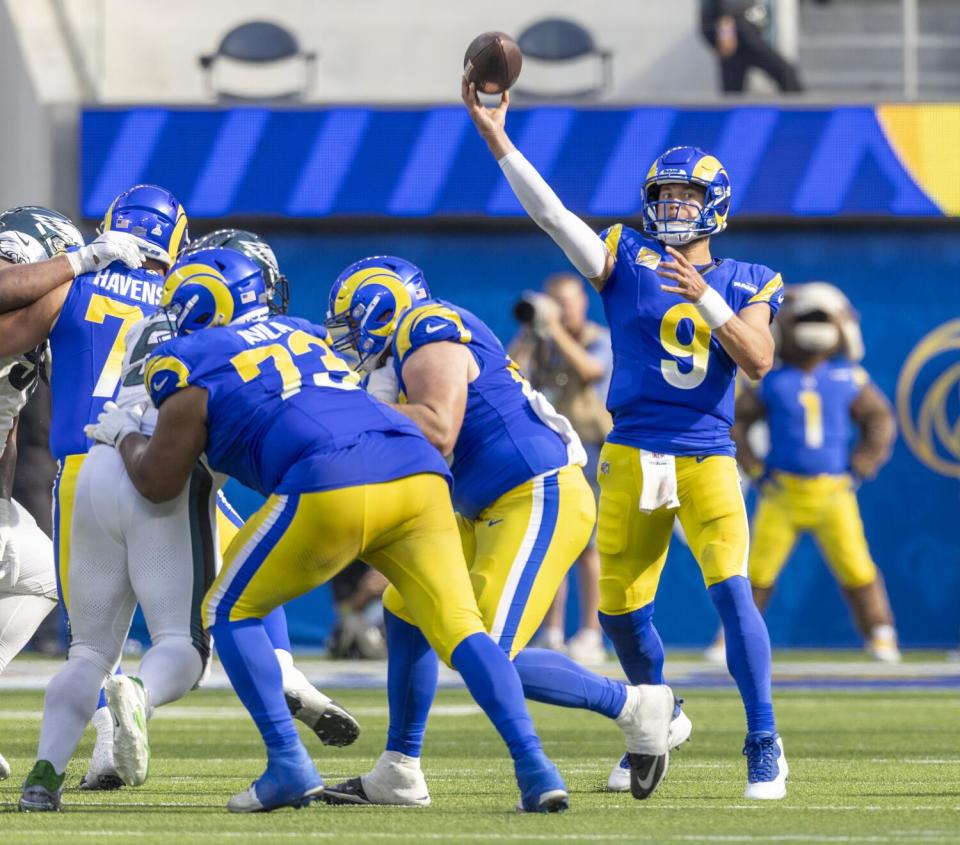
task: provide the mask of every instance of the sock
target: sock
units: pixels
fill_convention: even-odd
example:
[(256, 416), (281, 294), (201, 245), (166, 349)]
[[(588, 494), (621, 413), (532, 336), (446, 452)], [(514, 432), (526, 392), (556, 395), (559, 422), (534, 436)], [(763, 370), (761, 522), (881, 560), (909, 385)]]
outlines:
[(598, 614), (602, 628), (613, 643), (622, 667), (631, 684), (645, 684), (656, 685), (664, 683), (663, 669), (664, 663), (664, 653), (662, 641), (653, 623), (654, 603), (650, 603), (630, 613), (619, 615)]
[(384, 616), (388, 657), (388, 685), (389, 721), (386, 750), (419, 759), (428, 716), (436, 690), (438, 674), (438, 658), (421, 631), (385, 609)]
[(62, 774), (81, 740), (84, 730), (96, 711), (98, 694), (108, 673), (93, 663), (81, 657), (71, 657), (47, 685), (44, 701), (43, 716), (37, 754), (37, 760), (48, 760), (58, 774)]
[(25, 646), (46, 616), (57, 606), (55, 601), (40, 595), (0, 595), (0, 674), (6, 666)]
[(776, 731), (771, 690), (771, 650), (768, 632), (761, 615), (754, 603), (748, 578), (735, 576), (708, 587), (708, 592), (721, 618), (725, 634), (727, 666), (738, 687), (746, 712), (748, 731)]
[(313, 684), (309, 680), (302, 671), (295, 666), (293, 656), (290, 651), (275, 647), (274, 651), (281, 669), (283, 690), (287, 691), (302, 690), (305, 688), (313, 688)]
[(477, 633), (464, 638), (451, 654), (451, 664), (461, 674), (470, 693), (494, 725), (509, 748), (511, 756), (515, 762), (530, 753), (542, 752), (542, 747), (525, 704), (521, 682), (513, 665), (499, 646), (486, 633)]
[(291, 653), (292, 650), (286, 615), (282, 605), (276, 608), (263, 618), (262, 622), (273, 648)]
[(149, 707), (148, 718), (152, 713), (153, 708), (178, 700), (193, 688), (201, 678), (203, 671), (203, 660), (188, 635), (159, 638), (144, 655), (139, 666), (138, 676), (146, 691)]
[[(104, 692), (101, 688), (99, 695), (97, 706), (97, 710), (108, 707), (107, 706)], [(123, 675), (122, 667), (118, 665), (114, 672), (115, 675)]]
[(262, 621), (258, 619), (250, 619), (239, 622), (218, 622), (210, 628), (222, 664), (235, 691), (255, 722), (267, 747), (268, 759), (289, 754), (300, 747), (300, 741), (283, 694), (282, 675), (275, 653)]
[(627, 692), (624, 683), (595, 674), (582, 667), (564, 654), (547, 649), (527, 648), (520, 652), (514, 660), (514, 665), (520, 678), (526, 698), (553, 705), (590, 710), (614, 719), (620, 714), (626, 701)]

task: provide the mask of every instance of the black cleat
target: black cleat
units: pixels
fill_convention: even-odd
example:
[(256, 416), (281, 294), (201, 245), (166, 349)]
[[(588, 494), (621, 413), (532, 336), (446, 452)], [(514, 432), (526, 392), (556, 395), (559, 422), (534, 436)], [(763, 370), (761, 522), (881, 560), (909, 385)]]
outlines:
[(285, 692), (285, 700), (292, 716), (306, 725), (313, 731), (324, 745), (342, 747), (350, 745), (358, 738), (360, 731), (359, 723), (350, 713), (336, 702), (315, 690), (307, 692), (295, 691)]
[(669, 752), (662, 755), (636, 754), (630, 753), (626, 754), (630, 765), (630, 785), (631, 793), (635, 799), (643, 800), (651, 796), (662, 782), (667, 772), (669, 764)]
[(365, 792), (360, 777), (355, 777), (333, 786), (327, 786), (323, 795), (323, 800), (332, 805), (371, 805), (372, 803)]

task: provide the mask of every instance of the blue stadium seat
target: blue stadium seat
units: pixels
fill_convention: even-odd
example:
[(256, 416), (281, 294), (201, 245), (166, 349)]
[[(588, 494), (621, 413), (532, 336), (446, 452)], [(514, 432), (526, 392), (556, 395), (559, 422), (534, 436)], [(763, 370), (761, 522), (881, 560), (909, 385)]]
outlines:
[[(283, 26), (269, 21), (251, 21), (236, 26), (224, 35), (215, 53), (199, 57), (199, 63), (204, 72), (208, 88), (222, 101), (261, 101), (278, 102), (302, 100), (313, 84), (316, 52), (303, 52), (295, 35)], [(302, 59), (304, 67), (304, 77), (301, 87), (265, 97), (217, 89), (213, 79), (213, 73), (216, 62), (223, 58), (252, 65), (266, 65), (289, 59)]]
[(596, 98), (610, 87), (611, 81), (610, 64), (612, 53), (598, 47), (591, 33), (578, 23), (564, 18), (549, 18), (536, 22), (525, 29), (517, 39), (525, 62), (531, 59), (556, 66), (579, 59), (592, 56), (598, 60), (600, 69), (599, 79), (588, 86), (564, 91), (539, 92), (519, 87), (515, 93), (526, 99), (557, 98), (572, 100)]

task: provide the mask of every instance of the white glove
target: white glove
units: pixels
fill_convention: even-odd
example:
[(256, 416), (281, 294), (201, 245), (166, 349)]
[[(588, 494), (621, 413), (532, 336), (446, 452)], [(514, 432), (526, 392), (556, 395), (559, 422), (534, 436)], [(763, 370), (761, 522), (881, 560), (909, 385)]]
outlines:
[(19, 576), (20, 562), (15, 540), (15, 534), (14, 529), (19, 520), (16, 509), (10, 499), (0, 498), (0, 588), (11, 589), (16, 585)]
[(393, 358), (389, 357), (384, 366), (372, 372), (367, 379), (366, 390), (370, 395), (386, 403), (397, 403), (399, 396), (399, 383), (394, 366)]
[(68, 252), (66, 256), (76, 276), (102, 269), (118, 259), (131, 268), (138, 268), (144, 263), (137, 239), (128, 233), (116, 231), (109, 231), (102, 234), (91, 243), (73, 252)]
[(134, 406), (121, 408), (115, 403), (110, 401), (105, 404), (96, 424), (88, 424), (84, 426), (84, 434), (91, 439), (115, 447), (128, 435), (132, 433), (140, 433), (140, 423), (144, 413), (144, 405), (139, 404)]

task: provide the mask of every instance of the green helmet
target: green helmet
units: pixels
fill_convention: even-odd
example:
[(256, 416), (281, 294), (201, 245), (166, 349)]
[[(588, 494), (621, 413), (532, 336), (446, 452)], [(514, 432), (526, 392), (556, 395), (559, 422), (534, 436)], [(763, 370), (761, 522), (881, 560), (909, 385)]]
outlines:
[(249, 231), (229, 228), (217, 230), (189, 243), (180, 255), (188, 254), (198, 250), (219, 247), (233, 249), (240, 252), (257, 264), (263, 273), (271, 311), (275, 314), (286, 314), (289, 297), (289, 285), (285, 276), (281, 273), (278, 262), (270, 245), (260, 236)]
[(68, 248), (83, 246), (84, 242), (80, 232), (71, 220), (57, 211), (37, 206), (22, 206), (7, 210), (0, 215), (0, 258), (16, 263), (27, 263), (53, 257), (65, 252)]

